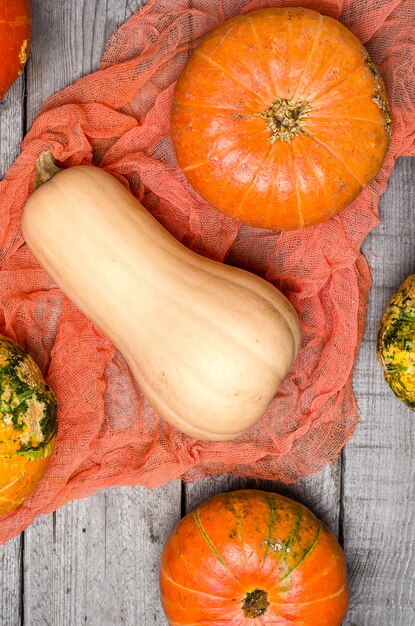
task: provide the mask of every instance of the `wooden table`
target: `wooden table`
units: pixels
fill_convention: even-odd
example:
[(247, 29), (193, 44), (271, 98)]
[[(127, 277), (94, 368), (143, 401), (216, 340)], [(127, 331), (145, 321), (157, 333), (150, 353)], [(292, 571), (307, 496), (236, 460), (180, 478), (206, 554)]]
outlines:
[[(355, 370), (354, 385), (360, 409), (360, 425), (336, 464), (319, 475), (288, 488), (278, 484), (222, 477), (190, 485), (174, 482), (150, 492), (142, 488), (116, 488), (105, 490), (88, 499), (71, 503), (53, 514), (39, 519), (23, 534), (0, 548), (0, 626), (145, 626), (166, 624), (158, 596), (158, 565), (163, 544), (182, 515), (213, 494), (230, 489), (251, 486), (292, 494), (325, 520), (338, 535), (347, 555), (351, 589), (351, 605), (346, 626), (415, 626), (415, 552), (414, 531), (415, 509), (415, 427), (414, 414), (397, 401), (385, 383), (375, 357), (376, 325), (391, 293), (415, 267), (415, 159), (399, 159), (381, 203), (381, 223), (365, 242), (365, 252), (373, 271), (374, 285), (371, 294), (366, 333)], [(97, 67), (108, 38), (141, 4), (139, 0), (33, 0), (34, 18), (33, 47), (26, 73), (15, 85), (0, 106), (0, 169), (3, 174), (19, 152), (21, 139), (32, 123), (41, 105), (48, 96)]]

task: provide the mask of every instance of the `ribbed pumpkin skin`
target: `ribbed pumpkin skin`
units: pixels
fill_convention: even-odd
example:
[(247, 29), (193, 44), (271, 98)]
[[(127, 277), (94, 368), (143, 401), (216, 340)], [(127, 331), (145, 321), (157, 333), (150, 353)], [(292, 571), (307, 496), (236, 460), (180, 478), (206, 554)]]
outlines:
[(348, 596), (345, 559), (342, 551), (333, 534), (306, 508), (292, 500), (276, 494), (253, 490), (245, 490), (216, 496), (185, 517), (176, 528), (164, 548), (160, 574), (161, 598), (170, 626), (225, 624), (231, 626), (273, 624), (281, 626), (340, 626), (347, 611)]
[(20, 505), (27, 496), (31, 493), (42, 477), (52, 454), (57, 426), (57, 405), (54, 395), (45, 383), (38, 367), (31, 357), (24, 352), (19, 346), (3, 336), (0, 340), (0, 516)]
[(389, 145), (390, 113), (383, 82), (359, 40), (336, 20), (304, 8), (280, 8), (259, 10), (227, 21), (211, 32), (190, 57), (177, 83), (172, 112), (171, 133), (179, 164), (194, 189), (219, 210), (249, 225), (275, 229), (296, 229), (326, 220), (350, 204), (379, 171)]
[(398, 398), (415, 411), (415, 275), (410, 275), (393, 295), (386, 308), (379, 325), (377, 341), (377, 357), (384, 371), (385, 380)]
[(0, 101), (15, 81), (22, 73), (24, 69), (30, 49), (31, 27), (31, 4), (30, 0), (0, 0)]

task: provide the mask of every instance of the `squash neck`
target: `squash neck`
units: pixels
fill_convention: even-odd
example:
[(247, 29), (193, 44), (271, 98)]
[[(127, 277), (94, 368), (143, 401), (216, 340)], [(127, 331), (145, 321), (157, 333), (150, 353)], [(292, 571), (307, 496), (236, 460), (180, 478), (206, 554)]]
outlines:
[(57, 166), (52, 155), (51, 151), (43, 151), (39, 156), (36, 163), (36, 168), (35, 189), (37, 189), (50, 180), (57, 174), (63, 170)]

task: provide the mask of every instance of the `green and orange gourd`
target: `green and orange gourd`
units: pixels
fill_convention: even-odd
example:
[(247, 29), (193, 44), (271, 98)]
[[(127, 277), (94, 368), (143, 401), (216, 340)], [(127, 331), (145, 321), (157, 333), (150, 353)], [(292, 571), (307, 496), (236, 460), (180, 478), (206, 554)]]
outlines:
[(385, 380), (397, 397), (411, 409), (415, 411), (415, 275), (410, 275), (391, 297), (378, 326), (377, 343), (377, 357), (383, 369)]
[(57, 402), (51, 390), (44, 380), (41, 371), (30, 355), (9, 338), (0, 337), (0, 516), (18, 507), (34, 489), (44, 474), (53, 451), (57, 426)]

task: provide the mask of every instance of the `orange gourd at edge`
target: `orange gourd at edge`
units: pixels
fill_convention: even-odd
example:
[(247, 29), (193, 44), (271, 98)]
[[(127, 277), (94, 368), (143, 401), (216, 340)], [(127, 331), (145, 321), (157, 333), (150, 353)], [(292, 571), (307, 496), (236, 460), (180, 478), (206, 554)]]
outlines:
[(30, 51), (31, 35), (31, 4), (30, 0), (0, 0), (0, 100), (3, 98), (8, 90), (15, 81), (23, 72)]

